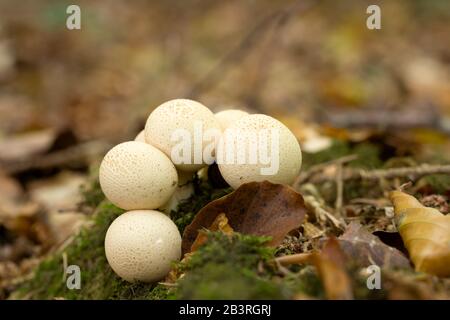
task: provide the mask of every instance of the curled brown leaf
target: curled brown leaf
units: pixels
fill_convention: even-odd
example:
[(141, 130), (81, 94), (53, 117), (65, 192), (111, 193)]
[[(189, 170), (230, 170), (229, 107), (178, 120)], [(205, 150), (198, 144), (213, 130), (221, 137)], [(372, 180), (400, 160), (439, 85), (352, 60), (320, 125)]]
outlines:
[(262, 182), (251, 182), (243, 185), (228, 195), (214, 201), (210, 203), (200, 210), (190, 225), (186, 227), (183, 236), (182, 249), (184, 254), (189, 252), (198, 234), (199, 230), (210, 227), (219, 214), (224, 213), (228, 219), (228, 223), (234, 231), (245, 234), (249, 234), (261, 236), (269, 236), (273, 238), (268, 244), (275, 246), (281, 243), (287, 233), (298, 227), (303, 223), (307, 210), (304, 203), (303, 197), (292, 188), (284, 185), (271, 183), (267, 181)]

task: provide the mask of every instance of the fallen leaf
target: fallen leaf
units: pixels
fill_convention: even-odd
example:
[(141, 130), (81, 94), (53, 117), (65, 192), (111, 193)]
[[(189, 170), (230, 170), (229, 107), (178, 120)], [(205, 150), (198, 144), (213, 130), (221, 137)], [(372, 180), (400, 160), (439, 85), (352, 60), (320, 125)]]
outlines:
[[(233, 230), (228, 223), (228, 219), (224, 213), (220, 213), (215, 219), (212, 224), (208, 229), (210, 231), (219, 231), (227, 235), (233, 234)], [(203, 231), (205, 230), (201, 230), (198, 234), (198, 235), (191, 247), (190, 253), (191, 252), (198, 250), (197, 249), (207, 241), (207, 236), (206, 232)]]
[(369, 232), (356, 221), (352, 221), (348, 226), (344, 234), (339, 237), (338, 240), (342, 249), (346, 254), (364, 267), (375, 264), (381, 267), (390, 267), (409, 268), (410, 266), (409, 260), (398, 250), (385, 244), (378, 238)]
[(353, 299), (353, 292), (351, 280), (346, 270), (346, 257), (337, 239), (331, 236), (324, 245), (320, 253), (313, 253), (312, 260), (317, 269), (326, 293), (327, 298), (333, 300), (346, 300)]
[(443, 277), (450, 277), (450, 216), (442, 214), (439, 210), (432, 208), (423, 206), (416, 198), (401, 191), (393, 191), (388, 195), (394, 206), (395, 217), (394, 217), (397, 228), (409, 253), (411, 259), (415, 266), (416, 271), (426, 272), (432, 274)]
[(183, 235), (182, 248), (183, 253), (188, 253), (200, 230), (209, 227), (220, 213), (225, 213), (229, 221), (229, 225), (237, 232), (261, 236), (271, 236), (272, 239), (269, 245), (276, 246), (282, 242), (287, 233), (301, 225), (305, 217), (307, 210), (304, 203), (303, 197), (292, 188), (284, 185), (271, 183), (267, 181), (262, 182), (251, 182), (243, 185), (230, 194), (225, 196), (210, 203), (199, 211), (190, 225), (186, 227)]
[(26, 158), (29, 158), (37, 154), (43, 153), (49, 149), (56, 138), (56, 132), (53, 130), (44, 130), (8, 137), (8, 138), (0, 142), (0, 149), (8, 151), (0, 153), (0, 161), (5, 162), (20, 161)]
[(73, 209), (82, 201), (82, 197), (80, 191), (81, 186), (87, 181), (86, 175), (66, 171), (64, 171), (56, 176), (46, 179), (37, 180), (27, 184), (27, 189), (28, 189), (32, 200), (43, 205), (47, 210), (62, 210)]

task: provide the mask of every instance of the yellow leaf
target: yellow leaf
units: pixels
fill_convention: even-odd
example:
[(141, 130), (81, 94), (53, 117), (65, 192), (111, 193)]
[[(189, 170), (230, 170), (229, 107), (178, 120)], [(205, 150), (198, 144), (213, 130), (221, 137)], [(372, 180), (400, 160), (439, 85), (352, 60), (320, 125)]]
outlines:
[(423, 206), (417, 199), (412, 196), (400, 191), (393, 191), (388, 195), (394, 206), (395, 220), (398, 230), (409, 253), (411, 259), (415, 266), (416, 271), (424, 272), (443, 277), (450, 277), (450, 216), (444, 215), (436, 209)]
[[(220, 213), (215, 219), (211, 225), (208, 229), (211, 231), (219, 231), (227, 235), (231, 235), (233, 233), (233, 229), (228, 223), (228, 219), (225, 214), (226, 213)], [(202, 245), (207, 241), (207, 236), (205, 232), (199, 232), (197, 237), (191, 247), (191, 252), (195, 251)]]

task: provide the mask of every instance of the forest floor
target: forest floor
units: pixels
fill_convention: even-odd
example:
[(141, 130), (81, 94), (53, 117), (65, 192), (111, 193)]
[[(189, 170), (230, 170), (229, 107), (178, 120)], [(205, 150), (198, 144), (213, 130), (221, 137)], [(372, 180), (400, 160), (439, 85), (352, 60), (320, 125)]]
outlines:
[[(0, 1), (0, 299), (84, 299), (259, 298), (302, 299), (331, 298), (417, 299), (450, 298), (449, 280), (415, 271), (396, 227), (390, 191), (401, 187), (424, 205), (448, 215), (450, 208), (450, 47), (446, 41), (450, 32), (450, 1), (438, 0), (402, 0), (382, 2), (382, 30), (366, 29), (367, 7), (372, 1), (352, 1), (260, 0), (224, 1), (138, 1), (134, 3), (80, 0), (83, 30), (68, 31), (65, 26), (67, 1), (46, 0), (17, 2)], [(107, 227), (122, 211), (105, 200), (98, 183), (98, 165), (105, 152), (119, 142), (130, 140), (141, 130), (149, 113), (163, 101), (179, 97), (197, 99), (215, 112), (230, 107), (271, 115), (288, 126), (300, 142), (304, 158), (301, 173), (293, 187), (304, 199), (306, 213), (301, 224), (291, 229), (275, 247), (266, 245), (272, 240), (259, 236), (211, 231), (207, 242), (188, 258), (175, 265), (169, 278), (158, 284), (128, 284), (117, 277), (106, 262), (103, 243)], [(220, 182), (212, 166), (209, 178), (194, 178), (195, 194), (170, 214), (181, 233), (204, 206), (232, 191)], [(381, 267), (381, 290), (367, 289), (367, 266), (375, 263)], [(81, 267), (81, 290), (68, 290), (66, 268), (70, 265)], [(300, 261), (314, 251), (314, 261)]]
[[(37, 269), (9, 285), (10, 298), (37, 299), (171, 299), (176, 298), (203, 299), (312, 299), (332, 297), (366, 299), (449, 299), (450, 281), (414, 271), (395, 226), (392, 205), (387, 197), (387, 192), (409, 181), (414, 182), (406, 189), (427, 205), (447, 213), (450, 178), (447, 166), (436, 163), (425, 167), (411, 158), (390, 157), (383, 148), (387, 143), (378, 135), (372, 143), (365, 142), (354, 144), (335, 140), (331, 147), (315, 154), (304, 154), (304, 167), (295, 187), (307, 200), (308, 208), (307, 219), (287, 235), (279, 246), (267, 247), (268, 238), (235, 233), (228, 235), (218, 231), (209, 233), (207, 242), (188, 258), (176, 264), (168, 278), (157, 284), (130, 284), (117, 277), (107, 263), (104, 253), (104, 236), (112, 220), (123, 212), (104, 199), (94, 173), (89, 188), (84, 189), (84, 199), (80, 205), (95, 208), (82, 229), (51, 254), (41, 260)], [(195, 193), (170, 214), (182, 233), (200, 209), (210, 202), (231, 192), (230, 188), (215, 188), (214, 176), (210, 175), (210, 179), (194, 179)], [(339, 247), (335, 253), (343, 250), (344, 263), (336, 270), (324, 264), (280, 264), (280, 257), (324, 249), (324, 242), (331, 238), (337, 239)], [(382, 269), (382, 287), (378, 290), (369, 290), (366, 283), (368, 275), (365, 269), (375, 261)], [(69, 290), (66, 284), (67, 276), (64, 268), (72, 264), (80, 266), (82, 277), (80, 290)], [(338, 285), (341, 273), (345, 274), (350, 284)], [(376, 247), (370, 246), (370, 241), (376, 241)], [(328, 279), (323, 273), (323, 267), (328, 273)]]

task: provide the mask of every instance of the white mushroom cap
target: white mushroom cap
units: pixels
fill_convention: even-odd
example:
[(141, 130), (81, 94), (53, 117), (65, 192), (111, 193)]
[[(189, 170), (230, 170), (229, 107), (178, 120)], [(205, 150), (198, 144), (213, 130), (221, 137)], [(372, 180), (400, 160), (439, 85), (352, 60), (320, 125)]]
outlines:
[(223, 130), (227, 129), (229, 127), (235, 122), (243, 117), (247, 115), (249, 115), (249, 113), (245, 111), (236, 109), (227, 109), (229, 110), (225, 110), (215, 113), (215, 116), (217, 120), (218, 120)]
[(140, 131), (138, 135), (135, 137), (134, 141), (143, 142), (145, 143), (146, 142), (145, 139), (145, 130), (141, 130), (143, 131)]
[[(186, 99), (175, 99), (164, 103), (157, 107), (150, 115), (147, 121), (145, 129), (145, 137), (147, 142), (164, 152), (174, 163), (178, 170), (194, 172), (207, 164), (203, 160), (203, 152), (207, 146), (212, 145), (214, 150), (214, 140), (208, 141), (197, 140), (199, 135), (201, 140), (203, 134), (208, 130), (214, 130), (220, 136), (221, 128), (213, 113), (206, 107), (198, 102)], [(190, 148), (190, 154), (187, 154), (187, 163), (179, 164), (172, 156), (172, 151), (178, 150), (175, 147), (180, 145), (180, 139), (176, 137), (174, 140), (173, 134), (185, 132), (189, 135), (190, 140), (187, 144)], [(200, 125), (203, 132), (198, 131)]]
[(126, 210), (145, 209), (156, 209), (166, 202), (172, 195), (177, 187), (178, 179), (176, 169), (168, 157), (158, 149), (148, 144), (140, 142), (131, 141), (117, 145), (108, 152), (101, 163), (99, 175), (100, 183), (102, 189), (105, 195), (112, 203), (121, 208)]
[(154, 282), (163, 278), (170, 271), (172, 262), (180, 259), (181, 253), (181, 236), (176, 226), (171, 219), (159, 211), (151, 210), (137, 210), (124, 213), (114, 220), (107, 231), (105, 241), (105, 253), (109, 264), (116, 274), (125, 280), (131, 282), (139, 281), (146, 282)]
[[(217, 160), (220, 172), (229, 185), (236, 189), (242, 184), (254, 181), (262, 181), (267, 180), (273, 183), (288, 184), (292, 184), (299, 173), (302, 161), (302, 156), (300, 146), (294, 134), (283, 124), (279, 121), (269, 116), (261, 114), (255, 114), (246, 116), (237, 121), (226, 130), (221, 138), (217, 148)], [(237, 152), (244, 152), (245, 161), (238, 162)], [(272, 128), (278, 135), (279, 139), (272, 141), (272, 137), (276, 138), (272, 133)], [(256, 157), (256, 161), (250, 162), (251, 156)], [(262, 138), (266, 139), (267, 143), (262, 143)], [(267, 159), (263, 159), (262, 155), (267, 155)], [(255, 136), (257, 140), (248, 137)], [(235, 148), (229, 148), (226, 146), (235, 146)], [(235, 133), (231, 136), (227, 133)], [(227, 160), (228, 156), (231, 161)]]

